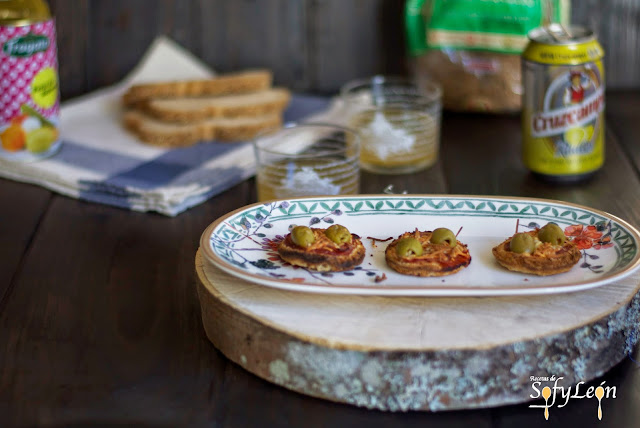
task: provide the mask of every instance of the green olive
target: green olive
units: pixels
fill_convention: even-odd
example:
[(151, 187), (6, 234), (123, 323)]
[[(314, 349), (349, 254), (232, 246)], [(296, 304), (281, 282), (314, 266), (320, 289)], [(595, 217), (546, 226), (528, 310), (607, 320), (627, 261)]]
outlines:
[(530, 235), (526, 233), (516, 233), (512, 238), (510, 242), (510, 251), (517, 253), (532, 253), (535, 249), (535, 243), (534, 238)]
[(566, 237), (561, 228), (557, 224), (553, 223), (549, 223), (538, 231), (538, 239), (543, 242), (547, 242), (556, 245), (563, 245), (566, 241)]
[(325, 230), (325, 234), (330, 240), (339, 245), (346, 243), (350, 243), (352, 240), (352, 236), (348, 229), (343, 226), (338, 224), (334, 224)]
[(291, 234), (292, 241), (297, 245), (306, 248), (313, 244), (315, 241), (315, 236), (313, 232), (309, 227), (303, 226), (297, 226), (292, 229)]
[(423, 249), (421, 244), (416, 238), (410, 237), (400, 239), (396, 245), (396, 251), (398, 256), (400, 257), (419, 256), (423, 254)]
[(431, 243), (436, 244), (448, 243), (450, 247), (455, 247), (457, 243), (456, 238), (453, 232), (446, 228), (436, 228), (432, 233), (430, 240)]

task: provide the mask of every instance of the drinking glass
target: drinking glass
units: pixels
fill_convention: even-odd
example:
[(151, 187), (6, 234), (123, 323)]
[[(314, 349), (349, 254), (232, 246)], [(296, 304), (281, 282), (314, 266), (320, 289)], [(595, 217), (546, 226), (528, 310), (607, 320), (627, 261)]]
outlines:
[(439, 150), (441, 110), (441, 88), (436, 82), (426, 80), (418, 86), (410, 80), (398, 77), (375, 76), (371, 78), (355, 80), (344, 85), (341, 89), (341, 98), (344, 104), (348, 126), (359, 132), (362, 138), (361, 159), (361, 168), (372, 172), (386, 174), (399, 174), (412, 173), (429, 167), (437, 161)]
[(355, 131), (338, 125), (318, 123), (286, 124), (281, 130), (258, 136), (253, 142), (257, 165), (257, 192), (259, 201), (308, 196), (354, 194), (359, 193), (360, 175), (359, 163), (360, 149), (360, 137)]

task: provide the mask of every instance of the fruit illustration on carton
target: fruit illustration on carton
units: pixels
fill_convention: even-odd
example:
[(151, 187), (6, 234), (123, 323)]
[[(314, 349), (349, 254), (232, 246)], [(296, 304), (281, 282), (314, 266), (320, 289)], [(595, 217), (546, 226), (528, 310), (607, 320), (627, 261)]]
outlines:
[(14, 152), (27, 149), (26, 150), (32, 153), (42, 153), (47, 151), (58, 138), (58, 131), (53, 123), (46, 119), (34, 109), (26, 104), (21, 105), (20, 114), (12, 118), (9, 125), (5, 129), (0, 132), (0, 138), (3, 150)]

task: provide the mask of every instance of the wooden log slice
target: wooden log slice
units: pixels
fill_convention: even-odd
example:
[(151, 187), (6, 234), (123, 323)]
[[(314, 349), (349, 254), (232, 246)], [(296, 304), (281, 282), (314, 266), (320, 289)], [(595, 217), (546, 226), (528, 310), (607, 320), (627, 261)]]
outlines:
[(600, 376), (631, 352), (639, 338), (640, 316), (640, 274), (636, 273), (612, 284), (574, 293), (535, 296), (460, 298), (395, 297), (323, 295), (282, 290), (254, 284), (228, 275), (205, 260), (198, 251), (196, 267), (204, 328), (209, 339), (227, 357), (247, 370), (271, 382), (304, 394), (363, 407), (391, 411), (424, 410), (433, 411), (496, 406), (527, 401), (533, 393), (531, 377), (563, 377), (561, 385), (566, 387)]

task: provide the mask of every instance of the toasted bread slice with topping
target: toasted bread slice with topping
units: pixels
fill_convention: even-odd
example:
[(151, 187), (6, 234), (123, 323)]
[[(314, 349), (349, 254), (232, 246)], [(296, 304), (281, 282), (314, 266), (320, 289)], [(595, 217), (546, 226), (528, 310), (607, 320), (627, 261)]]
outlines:
[(552, 275), (569, 271), (580, 260), (581, 256), (580, 251), (574, 243), (570, 241), (566, 241), (563, 245), (556, 245), (546, 242), (542, 242), (537, 238), (538, 230), (525, 232), (533, 237), (535, 241), (535, 250), (531, 253), (517, 253), (510, 250), (511, 237), (492, 249), (492, 253), (500, 265), (511, 271), (542, 276)]
[[(406, 232), (390, 243), (385, 250), (385, 259), (388, 265), (394, 270), (402, 274), (424, 277), (436, 277), (450, 275), (455, 273), (461, 270), (470, 264), (471, 258), (467, 246), (459, 241), (456, 241), (456, 245), (452, 248), (448, 243), (434, 244), (430, 242), (432, 231), (420, 231), (417, 229), (413, 232)], [(423, 252), (420, 256), (414, 255), (406, 257), (400, 257), (395, 249), (400, 240), (408, 237), (415, 238), (422, 245)]]
[(311, 228), (314, 234), (315, 242), (306, 248), (299, 246), (292, 241), (291, 234), (287, 234), (278, 247), (278, 253), (283, 260), (293, 265), (303, 267), (312, 270), (324, 272), (335, 271), (347, 271), (362, 263), (365, 256), (365, 249), (358, 235), (352, 234), (352, 239), (350, 243), (336, 244), (324, 234), (326, 229), (316, 228)]

